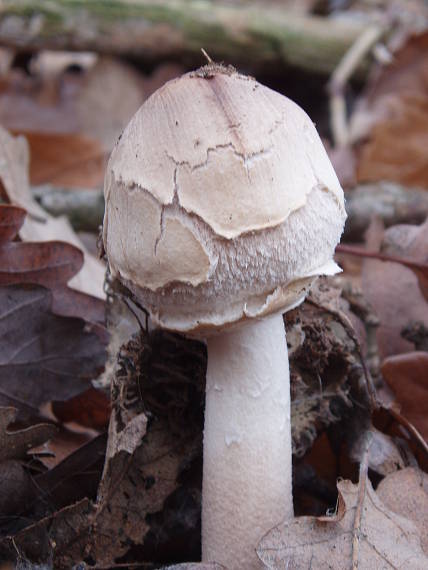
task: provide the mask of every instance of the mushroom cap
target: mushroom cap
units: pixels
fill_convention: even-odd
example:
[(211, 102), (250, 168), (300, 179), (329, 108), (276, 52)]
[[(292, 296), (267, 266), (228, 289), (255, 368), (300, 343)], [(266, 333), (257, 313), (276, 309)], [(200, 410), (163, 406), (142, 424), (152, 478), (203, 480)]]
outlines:
[(336, 273), (338, 269), (332, 258), (346, 218), (342, 189), (312, 121), (294, 102), (251, 79), (221, 66), (211, 65), (167, 83), (147, 100), (129, 123), (111, 155), (105, 178), (105, 211), (103, 237), (111, 272), (133, 291), (150, 313), (155, 323), (170, 330), (198, 332), (291, 308), (303, 300), (312, 281), (319, 275)]

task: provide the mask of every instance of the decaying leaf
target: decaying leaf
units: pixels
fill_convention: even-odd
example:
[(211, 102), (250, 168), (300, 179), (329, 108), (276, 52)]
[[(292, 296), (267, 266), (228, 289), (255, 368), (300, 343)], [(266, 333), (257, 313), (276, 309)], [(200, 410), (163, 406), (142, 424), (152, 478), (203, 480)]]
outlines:
[(261, 540), (257, 552), (265, 567), (272, 570), (285, 568), (299, 570), (303, 568), (314, 568), (321, 570), (341, 570), (346, 567), (370, 569), (381, 568), (422, 570), (427, 568), (428, 560), (421, 547), (421, 533), (414, 523), (388, 509), (378, 497), (367, 478), (365, 484), (355, 485), (349, 480), (339, 481), (338, 486), (339, 497), (336, 515), (322, 518), (302, 517), (283, 523), (271, 531)]
[(390, 475), (381, 481), (376, 491), (377, 494), (386, 507), (395, 513), (414, 522), (420, 532), (422, 548), (428, 557), (428, 475), (422, 471), (414, 467), (408, 467)]
[(98, 337), (83, 320), (77, 318), (63, 317), (51, 313), (52, 296), (50, 291), (41, 286), (29, 285), (0, 286), (0, 393), (37, 406), (44, 402), (54, 399), (66, 399), (88, 388), (91, 379), (102, 369), (105, 356), (104, 346)]
[(8, 426), (15, 420), (17, 413), (16, 409), (8, 407), (0, 407), (0, 462), (10, 459), (24, 459), (30, 449), (44, 443), (55, 435), (57, 429), (55, 425), (51, 424), (38, 424), (24, 429), (13, 431), (8, 431)]
[(77, 275), (71, 279), (70, 286), (78, 290), (103, 299), (105, 296), (103, 291), (104, 277), (105, 270), (103, 264), (93, 256), (89, 254), (77, 236), (66, 218), (54, 218), (45, 212), (36, 202), (31, 195), (28, 177), (29, 157), (28, 145), (24, 137), (13, 138), (4, 128), (0, 128), (0, 179), (2, 183), (2, 194), (13, 204), (25, 209), (28, 214), (18, 235), (25, 241), (42, 241), (61, 240), (73, 245), (82, 251), (84, 255), (84, 265)]
[[(99, 492), (96, 518), (97, 522), (91, 534), (92, 538), (91, 556), (100, 564), (111, 565), (131, 548), (134, 554), (139, 553), (138, 560), (165, 562), (169, 560), (199, 556), (200, 476), (200, 470), (195, 481), (188, 483), (180, 482), (180, 476), (187, 471), (201, 452), (201, 432), (195, 428), (200, 419), (200, 408), (191, 404), (197, 402), (200, 359), (197, 350), (201, 344), (168, 334), (162, 344), (164, 333), (157, 332), (151, 339), (142, 333), (141, 339), (131, 339), (120, 351), (119, 370), (112, 386), (113, 407), (106, 458), (106, 464)], [(168, 367), (168, 360), (176, 365)], [(193, 400), (188, 399), (193, 393)]]
[[(284, 314), (290, 356), (292, 444), (294, 456), (301, 457), (308, 450), (319, 433), (331, 425), (340, 423), (339, 431), (343, 437), (349, 437), (348, 444), (369, 426), (369, 406), (359, 348), (352, 326), (344, 312), (347, 305), (341, 296), (341, 290), (326, 281), (313, 289), (306, 303), (297, 309)], [(359, 402), (358, 406), (354, 407), (354, 402)]]
[(402, 414), (415, 426), (427, 442), (428, 440), (428, 420), (427, 413), (428, 391), (428, 352), (419, 351), (399, 355), (391, 356), (385, 359), (382, 365), (382, 375), (395, 394), (396, 400), (400, 406)]
[(88, 519), (92, 512), (90, 501), (83, 499), (75, 504), (66, 507), (50, 516), (44, 518), (14, 535), (3, 538), (0, 542), (0, 559), (6, 561), (16, 561), (42, 564), (46, 563), (59, 570), (68, 570), (74, 566), (77, 561), (81, 560), (81, 553), (84, 552), (85, 542), (87, 538), (86, 531), (88, 527)]

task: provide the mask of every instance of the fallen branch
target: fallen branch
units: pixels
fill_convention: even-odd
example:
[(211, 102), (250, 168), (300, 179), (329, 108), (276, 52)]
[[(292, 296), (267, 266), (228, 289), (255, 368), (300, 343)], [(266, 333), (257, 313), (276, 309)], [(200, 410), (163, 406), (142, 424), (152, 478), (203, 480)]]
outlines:
[(115, 0), (105, 1), (63, 0), (56, 2), (48, 0), (2, 0), (0, 7), (0, 45), (32, 50), (43, 49), (88, 50), (103, 53), (137, 56), (139, 60), (150, 64), (164, 60), (184, 60), (193, 65), (201, 63), (201, 48), (205, 48), (214, 60), (223, 60), (253, 70), (259, 70), (264, 66), (295, 66), (303, 70), (326, 74), (330, 74), (347, 51), (367, 26), (367, 22), (357, 21), (353, 22), (312, 16), (300, 16), (274, 6), (267, 6), (259, 1), (236, 5), (217, 2), (190, 0)]

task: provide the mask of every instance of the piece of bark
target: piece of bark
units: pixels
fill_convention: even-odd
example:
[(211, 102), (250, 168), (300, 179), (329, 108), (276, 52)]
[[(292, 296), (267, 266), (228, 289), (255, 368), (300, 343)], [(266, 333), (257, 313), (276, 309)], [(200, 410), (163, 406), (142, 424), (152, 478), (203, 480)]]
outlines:
[(33, 186), (33, 196), (42, 207), (53, 216), (67, 216), (75, 231), (87, 231), (98, 232), (99, 227), (102, 223), (104, 212), (104, 199), (102, 191), (93, 189), (76, 188), (72, 189), (58, 187), (50, 185)]
[(237, 5), (215, 2), (201, 2), (194, 0), (165, 0), (158, 2), (151, 0), (139, 0), (77, 3), (73, 0), (64, 0), (60, 3), (53, 3), (48, 0), (5, 0), (0, 6), (0, 45), (30, 50), (41, 49), (88, 50), (103, 53), (137, 56), (140, 62), (151, 63), (168, 60), (186, 60), (191, 66), (202, 62), (201, 47), (205, 49), (213, 59), (228, 61), (255, 71), (267, 66), (283, 68), (286, 64), (323, 74), (330, 74), (344, 54), (366, 27), (365, 21), (346, 21), (310, 16), (300, 16), (260, 2), (253, 2)]

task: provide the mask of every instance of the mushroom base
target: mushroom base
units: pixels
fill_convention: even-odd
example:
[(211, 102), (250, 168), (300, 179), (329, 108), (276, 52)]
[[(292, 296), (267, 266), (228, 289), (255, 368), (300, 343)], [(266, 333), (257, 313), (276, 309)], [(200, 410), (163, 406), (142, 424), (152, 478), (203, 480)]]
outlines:
[(290, 415), (290, 392), (288, 358), (283, 319), (280, 313), (263, 319), (247, 321), (238, 327), (207, 339), (208, 357), (204, 443), (203, 494), (202, 517), (202, 561), (217, 561), (231, 570), (244, 568), (250, 570), (263, 567), (256, 554), (257, 545), (264, 534), (285, 519), (293, 517)]

